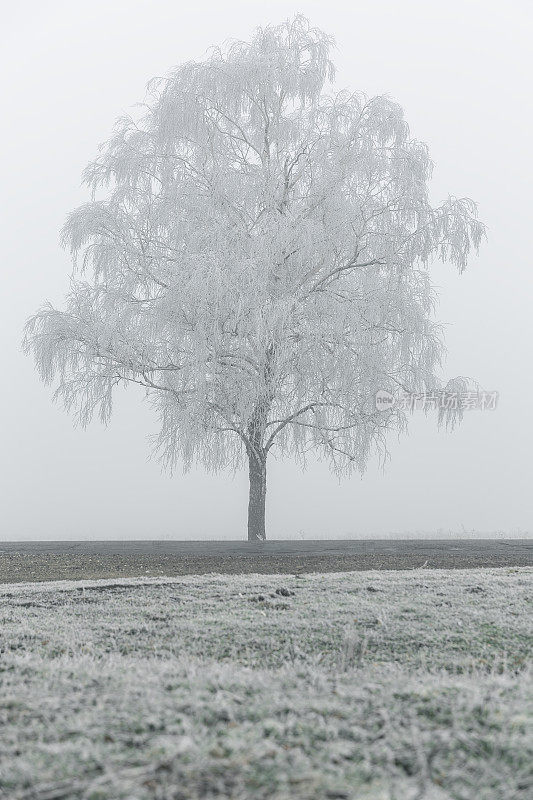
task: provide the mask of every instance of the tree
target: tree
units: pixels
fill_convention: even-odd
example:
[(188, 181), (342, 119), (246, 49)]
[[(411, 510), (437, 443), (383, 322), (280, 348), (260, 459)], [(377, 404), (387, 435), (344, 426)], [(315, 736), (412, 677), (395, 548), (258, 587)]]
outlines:
[(265, 539), (266, 462), (271, 449), (303, 460), (310, 447), (320, 452), (337, 471), (362, 470), (375, 449), (384, 453), (386, 431), (406, 425), (406, 415), (397, 408), (379, 412), (371, 402), (376, 390), (399, 386), (411, 392), (440, 387), (437, 373), (443, 350), (441, 331), (433, 319), (434, 294), (428, 270), (433, 257), (449, 260), (462, 272), (472, 248), (477, 249), (484, 233), (471, 200), (451, 198), (435, 209), (427, 197), (432, 165), (425, 145), (411, 138), (400, 106), (386, 97), (368, 98), (361, 93), (326, 93), (335, 73), (330, 58), (331, 39), (299, 15), (292, 22), (257, 30), (250, 43), (237, 42), (211, 52), (204, 61), (187, 63), (149, 84), (142, 113), (118, 119), (115, 132), (83, 174), (93, 199), (70, 214), (61, 236), (73, 255), (74, 273), (64, 312), (46, 304), (27, 324), (24, 341), (45, 382), (57, 381), (56, 395), (87, 424), (97, 410), (104, 423), (111, 414), (113, 389), (131, 383), (142, 385), (158, 412), (161, 424), (157, 444), (163, 462), (172, 468), (179, 458), (186, 468), (196, 459), (212, 469), (240, 465), (247, 456), (250, 482), (248, 538)]

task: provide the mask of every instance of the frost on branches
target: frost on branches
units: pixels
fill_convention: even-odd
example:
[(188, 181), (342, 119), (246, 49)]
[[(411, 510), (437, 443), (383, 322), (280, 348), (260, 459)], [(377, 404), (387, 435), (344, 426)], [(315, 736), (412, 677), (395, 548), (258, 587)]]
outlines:
[(450, 261), (462, 272), (472, 248), (478, 249), (484, 230), (471, 200), (453, 198), (434, 209), (427, 198), (432, 165), (425, 145), (411, 138), (401, 107), (387, 98), (324, 91), (335, 75), (329, 55), (332, 40), (299, 15), (291, 22), (258, 30), (250, 43), (237, 42), (199, 62), (189, 62), (150, 83), (142, 116), (120, 118), (113, 135), (83, 174), (93, 199), (69, 215), (62, 236), (74, 259), (74, 276), (63, 312), (46, 304), (26, 325), (25, 348), (33, 353), (42, 379), (57, 384), (56, 395), (87, 424), (96, 410), (105, 423), (111, 413), (113, 388), (130, 383), (142, 385), (160, 417), (159, 450), (165, 464), (201, 462), (211, 469), (240, 465), (247, 456), (250, 476), (248, 535), (251, 540), (265, 538), (266, 460), (271, 450), (303, 460), (311, 447), (329, 458), (335, 471), (362, 470), (373, 451), (385, 452), (385, 431), (405, 427), (406, 417), (402, 410), (376, 411), (372, 398), (378, 389), (418, 392), (439, 387), (438, 369), (443, 349), (440, 327), (433, 321), (434, 295), (427, 268), (434, 257)]

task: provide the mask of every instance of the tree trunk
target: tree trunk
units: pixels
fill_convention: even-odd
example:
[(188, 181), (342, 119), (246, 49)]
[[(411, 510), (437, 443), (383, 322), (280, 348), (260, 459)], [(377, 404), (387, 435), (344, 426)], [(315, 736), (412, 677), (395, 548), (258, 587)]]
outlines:
[(248, 541), (262, 541), (266, 539), (265, 522), (266, 475), (266, 457), (262, 454), (258, 455), (249, 452), (249, 494), (248, 517)]

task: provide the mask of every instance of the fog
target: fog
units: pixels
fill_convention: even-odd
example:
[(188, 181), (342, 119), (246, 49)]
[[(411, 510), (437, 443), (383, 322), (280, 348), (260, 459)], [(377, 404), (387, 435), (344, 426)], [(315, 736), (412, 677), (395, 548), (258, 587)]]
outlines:
[(452, 432), (438, 429), (433, 415), (414, 414), (408, 435), (389, 439), (391, 458), (384, 470), (374, 461), (363, 477), (356, 474), (339, 482), (325, 464), (311, 461), (304, 473), (289, 461), (271, 461), (267, 499), (269, 538), (329, 538), (406, 535), (530, 535), (533, 523), (531, 400), (533, 396), (531, 345), (532, 114), (531, 63), (532, 10), (528, 1), (493, 2), (466, 0), (437, 3), (385, 0), (378, 4), (351, 2), (208, 2), (192, 4), (155, 0), (53, 2), (15, 4), (3, 13), (1, 69), (4, 121), (0, 131), (2, 163), (2, 369), (1, 416), (4, 428), (1, 465), (2, 509), (1, 539), (245, 538), (248, 473), (208, 475), (202, 467), (169, 476), (148, 456), (156, 422), (140, 391), (120, 391), (110, 425), (79, 429), (40, 382), (31, 359), (20, 351), (23, 323), (45, 299), (61, 306), (71, 269), (70, 258), (59, 246), (59, 231), (68, 212), (88, 198), (80, 183), (81, 171), (111, 131), (115, 118), (143, 99), (145, 82), (183, 61), (202, 58), (208, 47), (230, 38), (247, 39), (257, 25), (276, 23), (300, 11), (336, 38), (337, 85), (376, 94), (387, 93), (403, 105), (413, 136), (427, 143), (434, 163), (433, 198), (437, 204), (451, 194), (475, 199), (489, 237), (462, 276), (450, 265), (435, 266), (433, 276), (440, 289), (439, 319), (446, 324), (448, 355), (444, 374), (471, 376), (485, 389), (500, 392), (498, 409), (466, 411), (463, 424)]

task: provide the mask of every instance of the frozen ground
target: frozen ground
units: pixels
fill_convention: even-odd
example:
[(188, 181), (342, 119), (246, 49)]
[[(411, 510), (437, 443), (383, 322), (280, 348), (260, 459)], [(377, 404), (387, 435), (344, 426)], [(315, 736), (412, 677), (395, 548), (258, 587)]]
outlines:
[(68, 800), (238, 798), (242, 800), (294, 800), (331, 798), (361, 800), (519, 799), (532, 796), (531, 594), (533, 570), (526, 567), (480, 570), (418, 570), (299, 575), (190, 576), (179, 578), (6, 585), (0, 586), (0, 797), (4, 800)]

